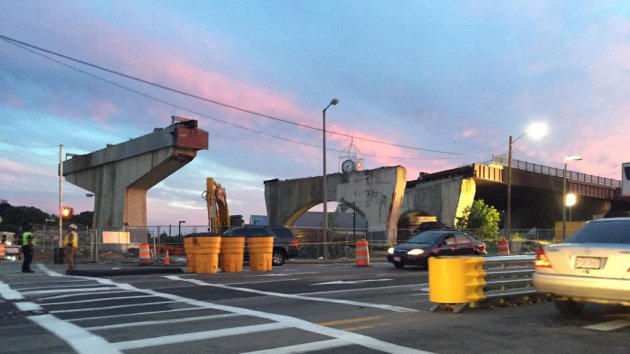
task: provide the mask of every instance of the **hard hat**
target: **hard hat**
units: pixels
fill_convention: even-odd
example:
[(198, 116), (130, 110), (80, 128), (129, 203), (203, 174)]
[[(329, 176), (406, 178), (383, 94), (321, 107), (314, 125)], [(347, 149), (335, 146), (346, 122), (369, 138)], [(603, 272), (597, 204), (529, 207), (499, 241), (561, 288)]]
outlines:
[(77, 227), (75, 224), (70, 224), (69, 227), (69, 229), (75, 229), (76, 231)]

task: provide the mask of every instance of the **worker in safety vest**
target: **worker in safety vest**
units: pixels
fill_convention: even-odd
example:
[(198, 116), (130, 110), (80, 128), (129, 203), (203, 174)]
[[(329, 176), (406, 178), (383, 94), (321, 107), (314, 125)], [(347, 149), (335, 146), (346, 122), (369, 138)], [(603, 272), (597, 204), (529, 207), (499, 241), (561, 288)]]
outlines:
[(74, 224), (70, 224), (68, 228), (69, 230), (64, 239), (64, 243), (66, 260), (68, 267), (66, 274), (76, 270), (74, 260), (74, 256), (78, 247), (78, 239), (77, 226)]
[(29, 226), (27, 230), (22, 235), (22, 250), (23, 256), (22, 273), (35, 273), (31, 270), (30, 266), (32, 262), (33, 258), (34, 248), (34, 244), (35, 244), (32, 231), (33, 231), (33, 227)]

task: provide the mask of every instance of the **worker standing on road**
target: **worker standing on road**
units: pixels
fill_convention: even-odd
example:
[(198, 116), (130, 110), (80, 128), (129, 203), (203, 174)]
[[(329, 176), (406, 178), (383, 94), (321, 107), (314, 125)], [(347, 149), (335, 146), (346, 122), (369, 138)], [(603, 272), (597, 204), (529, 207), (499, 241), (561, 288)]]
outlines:
[(23, 256), (22, 273), (35, 273), (31, 270), (30, 266), (32, 262), (33, 258), (34, 248), (34, 240), (32, 231), (34, 227), (30, 226), (26, 230), (22, 235), (22, 250)]
[(64, 242), (66, 260), (68, 267), (66, 274), (76, 270), (74, 260), (74, 256), (78, 247), (78, 239), (77, 226), (74, 224), (70, 224), (68, 228), (69, 230), (65, 237)]

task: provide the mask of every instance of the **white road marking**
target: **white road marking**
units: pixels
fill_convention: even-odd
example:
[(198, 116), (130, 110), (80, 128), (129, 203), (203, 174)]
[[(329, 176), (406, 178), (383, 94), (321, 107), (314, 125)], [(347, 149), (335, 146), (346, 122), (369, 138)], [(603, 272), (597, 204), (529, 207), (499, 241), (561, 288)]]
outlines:
[(227, 283), (224, 285), (238, 285), (257, 284), (261, 284), (279, 282), (292, 281), (299, 280), (297, 279), (274, 279), (272, 280), (257, 281), (251, 282), (243, 282)]
[(27, 318), (38, 325), (48, 330), (67, 343), (77, 352), (83, 354), (100, 354), (121, 353), (118, 349), (101, 337), (93, 334), (82, 328), (71, 323), (59, 319), (52, 315), (39, 315), (37, 316), (28, 316)]
[(54, 294), (67, 293), (90, 292), (98, 292), (117, 289), (114, 287), (97, 287), (93, 288), (69, 289), (70, 288), (62, 289), (42, 290), (28, 291), (20, 292), (24, 295), (37, 295)]
[(62, 277), (63, 275), (57, 272), (53, 271), (49, 269), (43, 264), (36, 264), (37, 267), (48, 275), (52, 277)]
[(332, 340), (327, 340), (296, 345), (282, 347), (276, 348), (250, 352), (242, 353), (240, 354), (280, 354), (301, 353), (315, 351), (319, 351), (345, 346), (353, 344), (339, 339), (330, 339)]
[(136, 296), (113, 297), (109, 298), (102, 298), (83, 300), (75, 301), (53, 302), (47, 302), (44, 304), (48, 306), (57, 305), (62, 305), (73, 304), (84, 303), (97, 302), (117, 300), (123, 300), (141, 298), (154, 297), (150, 295), (138, 295)]
[(211, 315), (205, 316), (189, 317), (177, 319), (157, 320), (149, 321), (145, 321), (125, 323), (110, 325), (96, 326), (84, 328), (87, 330), (102, 330), (122, 328), (144, 326), (153, 325), (168, 324), (188, 322), (198, 321), (205, 320), (227, 318), (241, 316), (236, 314), (220, 314), (218, 315)]
[(17, 291), (12, 289), (5, 283), (1, 281), (0, 282), (0, 296), (5, 299), (8, 300), (20, 300), (24, 299), (23, 295), (22, 295)]
[(113, 291), (105, 291), (96, 293), (94, 292), (80, 293), (61, 295), (46, 297), (41, 297), (37, 299), (37, 301), (41, 301), (57, 299), (75, 297), (93, 295), (97, 294), (100, 295), (105, 294), (126, 293), (130, 293), (130, 291), (126, 290), (115, 290)]
[[(364, 291), (378, 290), (385, 289), (408, 288), (416, 288), (419, 286), (427, 285), (425, 284), (410, 284), (408, 285), (400, 285), (380, 287), (373, 287), (361, 288), (347, 289), (335, 290), (325, 291), (313, 292), (299, 293), (295, 295), (313, 295), (333, 293), (357, 292)], [(419, 289), (410, 289), (413, 290), (421, 290)]]
[[(149, 289), (141, 289), (125, 283), (116, 283), (108, 279), (96, 279), (100, 284), (114, 285), (125, 290), (135, 291), (185, 303), (192, 306), (196, 306), (200, 309), (210, 309), (242, 315), (268, 319), (284, 327), (292, 327), (345, 341), (364, 347), (388, 353), (428, 353), (423, 351), (386, 342), (367, 336), (352, 332), (348, 332), (320, 325), (293, 317), (269, 313), (236, 307), (223, 305), (187, 298), (173, 294), (163, 293)], [(164, 337), (147, 339), (125, 342), (125, 349), (127, 345), (151, 344)], [(113, 352), (110, 343), (105, 342), (98, 349), (109, 352)], [(84, 352), (94, 353), (96, 352), (93, 348), (86, 345), (82, 348), (89, 348)], [(186, 336), (187, 335), (170, 336), (170, 340), (175, 340), (179, 343), (179, 337)], [(76, 326), (64, 321), (59, 322), (78, 328), (82, 331), (85, 331)], [(62, 338), (63, 333), (55, 333)], [(123, 344), (119, 343), (114, 345), (117, 349), (119, 344)], [(201, 336), (208, 335), (201, 332)], [(55, 319), (55, 316), (47, 315)], [(230, 329), (226, 329), (229, 334)], [(187, 341), (192, 339), (186, 338)], [(75, 346), (75, 350), (79, 351)]]
[(187, 307), (189, 308), (173, 309), (169, 310), (153, 311), (142, 312), (121, 314), (100, 316), (77, 318), (70, 319), (67, 321), (74, 322), (84, 321), (91, 320), (95, 320), (109, 318), (133, 317), (137, 317), (141, 315), (149, 315), (167, 313), (173, 312), (192, 311), (198, 311), (204, 309), (197, 307)]
[(315, 274), (319, 272), (292, 272), (290, 273), (279, 273), (263, 274), (252, 276), (249, 277), (267, 277), (286, 276), (290, 276), (308, 274)]
[(391, 281), (394, 279), (367, 279), (363, 280), (343, 281), (344, 280), (337, 281), (333, 281), (320, 283), (310, 284), (314, 286), (321, 285), (333, 285), (354, 284), (358, 284), (372, 282), (376, 282)]
[(304, 296), (297, 295), (263, 291), (253, 289), (227, 286), (220, 284), (213, 284), (194, 279), (185, 279), (178, 276), (165, 276), (165, 278), (193, 283), (202, 286), (207, 286), (239, 291), (246, 292), (255, 293), (263, 295), (311, 301), (326, 302), (356, 306), (377, 308), (390, 311), (399, 312), (417, 312), (417, 310), (403, 307), (381, 304), (376, 304), (346, 300), (323, 298)]
[(627, 327), (630, 327), (630, 317), (629, 319), (625, 319), (617, 320), (586, 326), (582, 328), (601, 331), (610, 331)]
[(216, 338), (228, 336), (247, 334), (265, 331), (269, 331), (287, 328), (291, 326), (276, 322), (267, 324), (255, 325), (223, 329), (164, 336), (113, 343), (113, 344), (117, 349), (122, 350), (138, 349), (150, 347), (181, 343), (186, 343), (192, 341)]
[(148, 303), (144, 303), (130, 304), (110, 306), (103, 307), (89, 308), (70, 309), (64, 310), (57, 310), (49, 311), (49, 313), (67, 313), (78, 312), (91, 311), (108, 310), (113, 309), (126, 308), (140, 306), (148, 306), (165, 304), (169, 304), (178, 302), (180, 301), (169, 300), (171, 301), (163, 301)]
[(32, 302), (16, 302), (15, 304), (17, 308), (21, 311), (29, 311), (42, 310), (42, 309), (39, 305)]
[(24, 288), (16, 288), (16, 290), (23, 292), (29, 291), (42, 290), (63, 289), (78, 289), (88, 287), (92, 287), (95, 285), (93, 284), (69, 284), (67, 285), (58, 285), (50, 286), (40, 285), (36, 287)]

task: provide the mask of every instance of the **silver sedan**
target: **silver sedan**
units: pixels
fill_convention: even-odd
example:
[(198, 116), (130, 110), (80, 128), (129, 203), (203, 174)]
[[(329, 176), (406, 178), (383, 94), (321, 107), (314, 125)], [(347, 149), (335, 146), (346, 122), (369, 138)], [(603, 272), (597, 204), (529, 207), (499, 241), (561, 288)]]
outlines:
[(533, 277), (533, 284), (538, 292), (551, 294), (559, 311), (565, 314), (579, 314), (586, 303), (618, 304), (630, 307), (630, 218), (611, 218), (591, 221), (561, 244), (551, 245), (538, 250), (535, 265), (536, 272)]

